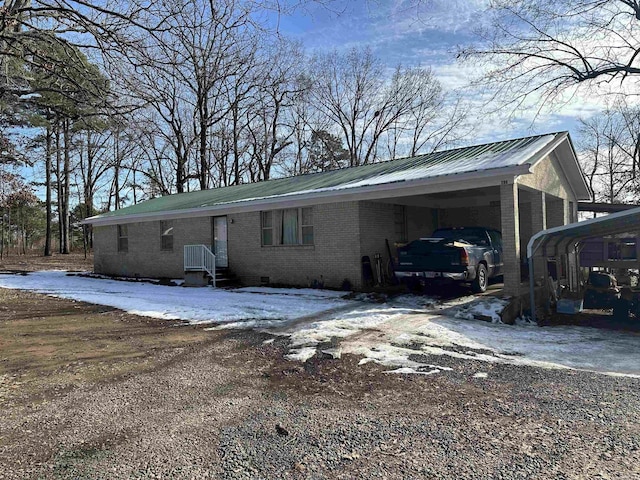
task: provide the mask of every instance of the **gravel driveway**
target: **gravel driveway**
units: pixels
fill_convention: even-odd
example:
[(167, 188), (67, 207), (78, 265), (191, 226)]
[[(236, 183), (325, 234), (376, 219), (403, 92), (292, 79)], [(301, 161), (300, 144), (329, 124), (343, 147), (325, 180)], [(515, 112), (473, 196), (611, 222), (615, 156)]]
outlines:
[[(73, 389), (52, 394), (45, 402), (32, 399), (10, 405), (0, 419), (0, 478), (454, 478), (463, 479), (508, 478), (640, 478), (640, 380), (588, 373), (482, 363), (448, 357), (436, 359), (455, 370), (433, 377), (386, 375), (375, 365), (357, 366), (357, 358), (349, 356), (337, 361), (323, 356), (302, 364), (284, 360), (286, 339), (263, 345), (268, 336), (253, 332), (211, 332), (211, 341), (159, 353), (155, 368), (103, 382), (86, 382)], [(478, 369), (490, 372), (489, 378), (473, 378)]]

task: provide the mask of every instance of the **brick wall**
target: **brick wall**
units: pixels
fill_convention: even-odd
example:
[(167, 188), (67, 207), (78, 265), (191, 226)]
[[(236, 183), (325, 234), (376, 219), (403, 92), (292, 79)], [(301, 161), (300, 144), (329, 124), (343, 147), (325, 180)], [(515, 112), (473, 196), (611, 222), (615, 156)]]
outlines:
[(568, 223), (570, 214), (569, 209), (569, 200), (548, 196), (546, 198), (546, 207), (547, 227), (550, 228), (564, 225)]
[(507, 295), (519, 295), (521, 287), (520, 241), (519, 222), (519, 210), (518, 205), (519, 201), (518, 188), (516, 184), (504, 184), (500, 186), (501, 208), (501, 227), (503, 243), (503, 254), (504, 290)]
[(361, 256), (369, 256), (375, 275), (375, 254), (381, 254), (383, 267), (386, 268), (389, 260), (385, 239), (388, 239), (392, 251), (392, 255), (395, 255), (395, 249), (394, 245), (397, 240), (395, 220), (395, 207), (393, 204), (362, 201), (359, 206), (360, 240), (360, 248)]
[(518, 184), (530, 187), (536, 190), (542, 191), (553, 196), (570, 200), (575, 201), (572, 194), (570, 185), (561, 168), (558, 160), (553, 153), (539, 162), (533, 169), (533, 173), (519, 176), (518, 179)]
[(117, 225), (94, 227), (94, 268), (95, 272), (109, 275), (136, 276), (158, 278), (162, 277), (179, 278), (184, 277), (183, 264), (183, 246), (190, 244), (199, 244), (212, 245), (211, 217), (199, 217), (201, 218), (178, 219), (173, 220), (174, 230), (173, 251), (161, 251), (160, 221), (128, 223), (128, 252), (118, 252)]
[(439, 227), (479, 226), (501, 230), (500, 206), (486, 206), (480, 206), (460, 208), (443, 209), (439, 210)]
[(313, 206), (314, 246), (261, 246), (261, 225), (260, 212), (254, 212), (229, 215), (233, 222), (228, 224), (229, 237), (228, 242), (230, 270), (245, 284), (259, 284), (262, 277), (268, 277), (270, 283), (278, 283), (291, 285), (308, 286), (315, 282), (322, 283), (328, 287), (339, 288), (345, 279), (349, 280), (354, 288), (360, 288), (360, 252), (359, 248), (358, 213), (358, 202), (346, 202)]
[(532, 218), (532, 204), (529, 202), (522, 202), (523, 192), (520, 192), (519, 200), (520, 238), (520, 250), (522, 259), (526, 259), (526, 248), (530, 239), (534, 233), (533, 231)]
[(437, 209), (422, 207), (409, 206), (406, 208), (407, 216), (407, 227), (408, 239), (409, 241), (430, 236), (433, 231), (438, 227), (438, 213)]

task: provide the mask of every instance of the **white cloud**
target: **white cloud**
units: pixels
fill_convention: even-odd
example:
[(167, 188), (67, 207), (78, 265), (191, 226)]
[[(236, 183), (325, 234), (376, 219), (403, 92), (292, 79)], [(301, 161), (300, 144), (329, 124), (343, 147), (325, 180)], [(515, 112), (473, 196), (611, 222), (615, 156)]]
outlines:
[[(491, 103), (494, 93), (487, 84), (471, 84), (492, 66), (477, 63), (457, 63), (454, 53), (458, 45), (470, 45), (475, 41), (470, 32), (486, 23), (488, 16), (484, 12), (489, 0), (353, 0), (345, 3), (346, 9), (343, 15), (315, 19), (313, 27), (304, 36), (304, 40), (311, 48), (332, 49), (344, 49), (356, 46), (370, 46), (379, 57), (391, 67), (397, 64), (430, 67), (447, 91), (455, 92), (465, 99), (466, 107), (476, 118), (475, 135), (482, 140), (511, 135), (520, 135), (558, 130), (575, 130), (578, 118), (590, 118), (611, 104), (615, 93), (626, 90), (628, 103), (638, 105), (640, 96), (635, 95), (636, 85), (628, 82), (621, 86), (620, 82), (585, 85), (568, 90), (551, 102), (538, 95), (529, 95), (515, 112), (513, 106), (500, 108), (498, 101)], [(580, 45), (585, 49), (599, 55), (598, 44), (602, 39), (585, 38)], [(623, 47), (624, 40), (618, 38), (619, 47)]]

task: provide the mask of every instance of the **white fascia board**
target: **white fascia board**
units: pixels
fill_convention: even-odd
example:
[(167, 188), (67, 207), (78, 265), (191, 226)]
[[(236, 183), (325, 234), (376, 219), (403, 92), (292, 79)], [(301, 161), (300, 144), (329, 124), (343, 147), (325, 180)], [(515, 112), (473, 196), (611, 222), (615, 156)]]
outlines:
[(541, 149), (526, 162), (530, 167), (529, 172), (532, 173), (534, 167), (543, 160), (550, 154), (564, 141), (565, 141), (568, 135), (565, 131), (564, 133), (557, 134), (556, 138)]
[(582, 201), (592, 201), (592, 193), (590, 190), (583, 171), (581, 166), (577, 157), (576, 151), (574, 147), (573, 142), (569, 134), (568, 133), (566, 138), (567, 142), (567, 147), (570, 151), (573, 159), (573, 163), (580, 179), (582, 190), (586, 193), (582, 196), (576, 196), (577, 200)]
[(300, 194), (290, 194), (189, 209), (103, 217), (98, 216), (85, 219), (82, 223), (100, 226), (170, 219), (235, 214), (263, 210), (289, 208), (351, 201), (384, 199), (406, 196), (464, 190), (499, 185), (505, 180), (513, 183), (516, 176), (529, 173), (529, 164), (504, 168), (494, 169), (422, 179), (350, 188), (321, 190)]

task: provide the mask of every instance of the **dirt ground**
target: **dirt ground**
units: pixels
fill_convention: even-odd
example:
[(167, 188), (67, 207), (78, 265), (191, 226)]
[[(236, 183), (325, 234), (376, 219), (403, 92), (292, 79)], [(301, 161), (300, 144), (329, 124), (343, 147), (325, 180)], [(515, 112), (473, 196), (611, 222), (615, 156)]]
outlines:
[[(209, 331), (188, 325), (139, 317), (108, 308), (0, 288), (0, 478), (331, 478), (586, 479), (599, 478), (640, 479), (640, 380), (585, 372), (490, 364), (448, 357), (425, 359), (456, 369), (433, 376), (391, 375), (375, 364), (358, 365), (359, 358), (348, 356), (339, 360), (321, 356), (303, 364), (284, 360), (287, 340), (252, 331)], [(486, 372), (486, 378), (476, 376), (478, 371)]]

